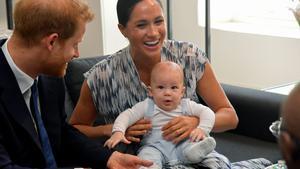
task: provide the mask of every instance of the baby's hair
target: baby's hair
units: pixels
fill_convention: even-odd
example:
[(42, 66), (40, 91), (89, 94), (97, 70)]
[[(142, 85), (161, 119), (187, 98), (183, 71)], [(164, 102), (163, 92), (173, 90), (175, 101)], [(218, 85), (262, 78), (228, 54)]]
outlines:
[(157, 63), (153, 68), (151, 72), (151, 82), (153, 78), (156, 74), (160, 73), (163, 69), (165, 69), (169, 71), (177, 71), (181, 74), (181, 78), (182, 82), (184, 81), (184, 77), (183, 70), (181, 66), (181, 65), (178, 64), (174, 62), (170, 61), (164, 61)]

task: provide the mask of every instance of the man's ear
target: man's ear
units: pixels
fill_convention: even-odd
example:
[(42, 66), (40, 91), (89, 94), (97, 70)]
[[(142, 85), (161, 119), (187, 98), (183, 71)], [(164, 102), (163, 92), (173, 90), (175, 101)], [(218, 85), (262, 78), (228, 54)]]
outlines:
[(295, 148), (295, 146), (292, 140), (290, 135), (286, 132), (283, 131), (280, 135), (279, 144), (283, 156), (286, 161), (291, 161), (292, 159), (292, 154)]
[(43, 43), (47, 48), (47, 49), (51, 51), (51, 49), (52, 51), (56, 42), (57, 44), (58, 39), (58, 35), (57, 33), (53, 33), (47, 36), (43, 39)]

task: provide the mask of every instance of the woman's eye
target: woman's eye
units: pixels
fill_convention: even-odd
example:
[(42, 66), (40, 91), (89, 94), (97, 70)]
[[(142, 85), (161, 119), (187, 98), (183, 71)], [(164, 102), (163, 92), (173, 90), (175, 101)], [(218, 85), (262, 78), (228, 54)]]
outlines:
[(160, 20), (156, 20), (155, 23), (157, 25), (159, 25), (165, 21), (162, 19), (158, 19)]
[(146, 25), (146, 23), (140, 23), (136, 25), (138, 26), (136, 27), (140, 28), (144, 28)]

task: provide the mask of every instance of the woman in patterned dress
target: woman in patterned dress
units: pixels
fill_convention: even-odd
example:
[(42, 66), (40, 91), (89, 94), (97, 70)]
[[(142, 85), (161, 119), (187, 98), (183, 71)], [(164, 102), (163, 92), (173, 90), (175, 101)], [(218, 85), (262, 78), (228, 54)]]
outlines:
[[(186, 91), (185, 96), (195, 101), (199, 101), (198, 94), (215, 113), (215, 124), (213, 130), (215, 132), (222, 132), (236, 127), (238, 123), (238, 118), (235, 111), (217, 80), (212, 68), (203, 51), (192, 43), (169, 40), (165, 40), (166, 32), (166, 26), (161, 3), (159, 0), (118, 0), (117, 9), (119, 23), (118, 25), (120, 32), (129, 40), (129, 46), (111, 55), (98, 63), (85, 74), (86, 79), (83, 83), (79, 100), (70, 119), (70, 123), (88, 136), (94, 138), (106, 136), (111, 136), (112, 124), (119, 113), (132, 106), (138, 102), (144, 100), (147, 96), (147, 87), (150, 83), (150, 73), (154, 65), (163, 60), (167, 60), (175, 62), (183, 67), (184, 71)], [(163, 135), (164, 139), (177, 143), (188, 137), (190, 133), (197, 125), (199, 119), (195, 117), (181, 116), (172, 120), (163, 127)], [(151, 122), (147, 120), (140, 120), (126, 131), (126, 138), (133, 142), (140, 142), (139, 137), (147, 132), (151, 126)], [(211, 168), (231, 168), (229, 160), (224, 156), (214, 151), (207, 157), (207, 161), (200, 164)], [(104, 118), (105, 124), (101, 125), (93, 126), (93, 123), (99, 114)]]

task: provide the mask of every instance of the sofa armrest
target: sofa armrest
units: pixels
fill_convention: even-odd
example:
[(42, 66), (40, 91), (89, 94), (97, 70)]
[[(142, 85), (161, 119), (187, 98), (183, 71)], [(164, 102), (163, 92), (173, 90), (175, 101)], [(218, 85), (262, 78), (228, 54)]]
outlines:
[(280, 108), (282, 103), (286, 97), (285, 95), (277, 94), (255, 89), (241, 87), (224, 84), (221, 84), (228, 98), (232, 104), (236, 111), (239, 118), (239, 123), (236, 129), (231, 131), (231, 132), (267, 141), (276, 142), (276, 139), (269, 130), (269, 126), (275, 121), (279, 119)]

